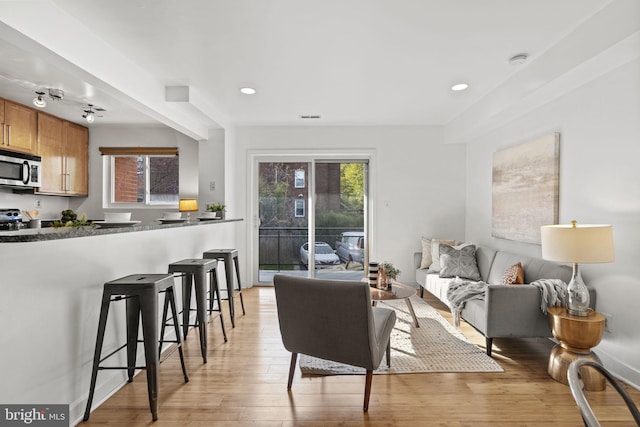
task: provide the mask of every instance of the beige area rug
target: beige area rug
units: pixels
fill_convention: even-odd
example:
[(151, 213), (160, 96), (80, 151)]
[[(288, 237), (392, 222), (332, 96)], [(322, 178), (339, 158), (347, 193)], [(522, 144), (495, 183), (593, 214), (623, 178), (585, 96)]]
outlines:
[[(380, 307), (389, 307), (395, 309), (397, 317), (396, 324), (391, 334), (391, 368), (387, 367), (386, 356), (382, 361), (381, 365), (375, 374), (387, 374), (441, 372), (503, 372), (502, 367), (481, 349), (468, 341), (461, 332), (452, 325), (432, 307), (416, 295), (410, 298), (421, 328), (415, 328), (405, 300), (383, 302)], [(299, 365), (303, 375), (343, 375), (366, 374), (364, 369), (300, 354)]]

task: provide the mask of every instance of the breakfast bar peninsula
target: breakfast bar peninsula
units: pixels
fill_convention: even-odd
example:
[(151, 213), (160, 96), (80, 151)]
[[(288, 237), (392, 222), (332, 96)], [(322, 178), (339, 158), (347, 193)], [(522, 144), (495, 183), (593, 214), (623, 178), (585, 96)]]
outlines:
[[(107, 228), (96, 227), (27, 229), (0, 233), (1, 284), (0, 313), (2, 320), (0, 363), (0, 403), (5, 404), (69, 404), (71, 426), (80, 420), (88, 394), (101, 298), (104, 283), (131, 274), (167, 273), (169, 264), (181, 259), (202, 257), (202, 252), (214, 248), (236, 248), (238, 231), (242, 224), (242, 218), (174, 224), (154, 224)], [(93, 403), (100, 404), (127, 381), (126, 371), (106, 370), (99, 375)], [(113, 320), (107, 326), (104, 345), (105, 352), (116, 350), (124, 341), (124, 304), (114, 304)], [(125, 351), (120, 353), (114, 363), (126, 364)]]

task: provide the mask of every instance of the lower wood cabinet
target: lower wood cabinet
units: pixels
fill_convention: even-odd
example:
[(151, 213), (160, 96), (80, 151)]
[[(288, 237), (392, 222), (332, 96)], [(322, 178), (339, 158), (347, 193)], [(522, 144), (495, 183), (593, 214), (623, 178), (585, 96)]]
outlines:
[(39, 154), (42, 159), (42, 181), (41, 186), (36, 192), (40, 194), (48, 194), (74, 196), (88, 196), (88, 132), (87, 128), (47, 114), (38, 112), (38, 142)]

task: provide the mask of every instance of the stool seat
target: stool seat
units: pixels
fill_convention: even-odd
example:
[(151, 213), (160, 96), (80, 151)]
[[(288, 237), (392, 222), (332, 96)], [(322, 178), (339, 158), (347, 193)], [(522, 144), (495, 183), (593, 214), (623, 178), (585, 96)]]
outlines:
[[(225, 343), (227, 338), (222, 315), (216, 270), (218, 261), (214, 259), (207, 259), (190, 258), (170, 263), (167, 271), (170, 273), (182, 273), (182, 315), (183, 335), (186, 340), (188, 332), (189, 322), (189, 317), (191, 310), (191, 295), (192, 283), (195, 287), (197, 321), (196, 325), (199, 331), (201, 352), (204, 363), (207, 363), (207, 349), (208, 345), (207, 332), (207, 321), (206, 317), (207, 311), (206, 301), (207, 297), (206, 282), (206, 274), (209, 273), (210, 296), (209, 313), (218, 311), (221, 323)], [(213, 297), (217, 297), (218, 301), (218, 310), (213, 310)]]
[[(203, 252), (203, 258), (208, 259), (216, 259), (224, 262), (227, 291), (227, 297), (229, 304), (229, 309), (232, 327), (235, 327), (235, 313), (234, 294), (239, 296), (243, 315), (246, 314), (243, 301), (241, 280), (240, 275), (238, 255), (238, 250), (234, 248), (232, 249), (211, 249)], [(234, 283), (232, 269), (235, 268), (237, 286), (236, 290)]]
[[(104, 285), (94, 357), (89, 395), (83, 420), (88, 421), (94, 394), (98, 371), (104, 369), (126, 369), (128, 373), (128, 379), (131, 383), (136, 369), (146, 369), (149, 401), (153, 419), (157, 421), (158, 403), (158, 367), (161, 362), (160, 355), (163, 343), (168, 342), (175, 343), (179, 352), (185, 382), (189, 381), (185, 363), (182, 345), (177, 320), (177, 315), (173, 283), (173, 275), (167, 274), (133, 274), (105, 283)], [(103, 358), (101, 355), (110, 303), (122, 300), (126, 300), (126, 315), (127, 343)], [(123, 348), (127, 348), (127, 367), (104, 367), (99, 364)], [(141, 317), (145, 358), (145, 367), (135, 367), (137, 352), (138, 334)], [(164, 325), (167, 321), (169, 306), (174, 320), (175, 340), (164, 340)], [(161, 292), (165, 294), (164, 302), (162, 335), (158, 338), (158, 297)]]

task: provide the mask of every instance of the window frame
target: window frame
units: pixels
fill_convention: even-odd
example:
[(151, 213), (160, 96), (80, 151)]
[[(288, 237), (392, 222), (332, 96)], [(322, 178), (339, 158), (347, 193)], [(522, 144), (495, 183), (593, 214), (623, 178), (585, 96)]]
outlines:
[[(175, 202), (168, 203), (154, 202), (150, 201), (150, 192), (149, 188), (150, 180), (150, 159), (158, 157), (174, 157), (178, 158), (178, 149), (169, 147), (150, 148), (128, 147), (99, 147), (103, 157), (103, 208), (114, 209), (173, 209), (178, 208), (179, 202), (179, 193)], [(145, 184), (144, 201), (135, 203), (127, 202), (115, 202), (115, 161), (116, 157), (139, 157), (143, 157), (143, 166), (145, 178)]]
[[(304, 218), (306, 215), (306, 204), (304, 199), (295, 199), (294, 202), (294, 217), (297, 218)], [(302, 210), (302, 214), (298, 215), (298, 211), (300, 209)], [(297, 205), (301, 205), (300, 207)]]
[(294, 172), (294, 188), (305, 188), (306, 186), (306, 174), (304, 169), (296, 169)]

